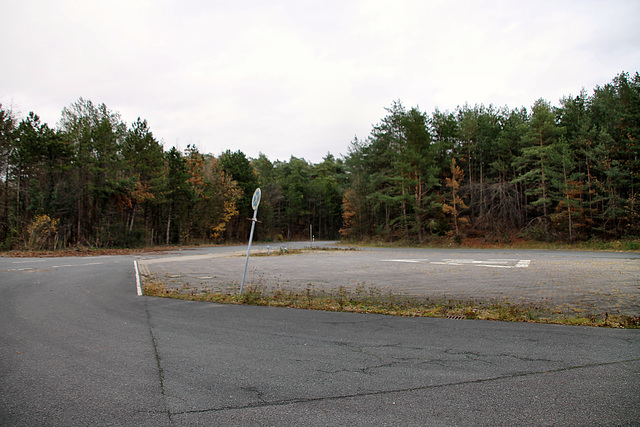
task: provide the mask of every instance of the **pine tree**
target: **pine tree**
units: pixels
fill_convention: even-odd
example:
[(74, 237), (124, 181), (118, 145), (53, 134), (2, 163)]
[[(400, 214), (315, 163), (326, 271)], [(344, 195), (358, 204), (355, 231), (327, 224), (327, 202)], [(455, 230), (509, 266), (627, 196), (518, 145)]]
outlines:
[(550, 172), (551, 168), (550, 159), (552, 148), (564, 131), (556, 125), (554, 115), (549, 104), (543, 100), (539, 100), (534, 104), (532, 113), (526, 132), (523, 136), (523, 147), (520, 154), (513, 162), (519, 174), (512, 182), (521, 184), (525, 186), (525, 194), (530, 197), (529, 204), (534, 211), (534, 220), (538, 219), (542, 222), (545, 238), (549, 238), (549, 216), (553, 202), (550, 187)]
[(453, 225), (454, 236), (459, 240), (461, 236), (460, 228), (469, 221), (465, 218), (461, 217), (462, 211), (467, 208), (467, 206), (460, 196), (460, 186), (464, 179), (464, 172), (456, 163), (455, 157), (451, 163), (450, 171), (452, 176), (445, 179), (445, 186), (450, 189), (449, 193), (444, 195), (445, 201), (442, 205), (442, 209), (445, 214), (450, 215)]

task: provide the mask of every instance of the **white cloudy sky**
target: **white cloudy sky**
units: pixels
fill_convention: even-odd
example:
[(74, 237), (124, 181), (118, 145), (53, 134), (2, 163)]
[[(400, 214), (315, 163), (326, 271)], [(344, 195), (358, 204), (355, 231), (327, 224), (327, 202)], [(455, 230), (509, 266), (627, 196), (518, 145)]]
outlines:
[(219, 154), (227, 149), (241, 150), (251, 158), (263, 152), (272, 160), (287, 160), (292, 155), (318, 163), (326, 153), (345, 154), (353, 137), (365, 138), (395, 99), (408, 107), (417, 106), (424, 112), (451, 110), (465, 103), (528, 108), (540, 97), (557, 106), (560, 98), (610, 82), (620, 71), (640, 72), (640, 0), (491, 0), (485, 1), (463, 0), (274, 0), (109, 0), (0, 0), (0, 102), (23, 117), (32, 110), (51, 126), (59, 122), (61, 109), (82, 97), (120, 112), (127, 124), (139, 117), (147, 120), (156, 138), (167, 147), (194, 144), (204, 153)]

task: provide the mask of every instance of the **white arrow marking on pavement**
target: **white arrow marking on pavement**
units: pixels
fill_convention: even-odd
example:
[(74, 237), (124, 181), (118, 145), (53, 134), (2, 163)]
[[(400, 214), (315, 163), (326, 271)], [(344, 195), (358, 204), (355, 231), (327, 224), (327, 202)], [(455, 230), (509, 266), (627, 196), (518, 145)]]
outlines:
[[(515, 268), (526, 268), (530, 266), (531, 260), (505, 259), (473, 260), (475, 259), (444, 259), (441, 261), (433, 261), (429, 264), (441, 265), (460, 266), (468, 265), (473, 266), (495, 268), (506, 268), (510, 269)], [(381, 261), (385, 262), (416, 263), (427, 262), (429, 259), (390, 259)]]

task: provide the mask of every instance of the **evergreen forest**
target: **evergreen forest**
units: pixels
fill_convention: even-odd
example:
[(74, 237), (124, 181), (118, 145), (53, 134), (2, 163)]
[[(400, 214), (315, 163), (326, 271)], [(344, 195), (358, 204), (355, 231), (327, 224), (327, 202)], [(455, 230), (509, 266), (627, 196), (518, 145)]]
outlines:
[(423, 243), (446, 236), (459, 242), (468, 236), (500, 241), (516, 238), (570, 242), (598, 239), (637, 238), (640, 234), (640, 74), (622, 73), (589, 94), (585, 92), (560, 99), (558, 107), (541, 98), (531, 107), (460, 106), (454, 111), (424, 112), (395, 100), (366, 138), (349, 141), (347, 154), (337, 158), (328, 153), (321, 163), (314, 164), (295, 156), (285, 161), (271, 160), (262, 154), (253, 160), (238, 150), (229, 149), (219, 155), (201, 153), (192, 145), (181, 151), (173, 147), (165, 151), (143, 118), (127, 125), (116, 111), (82, 98), (62, 110), (60, 120), (54, 127), (42, 122), (33, 111), (22, 119), (0, 104), (0, 250), (20, 249), (37, 250), (83, 246), (100, 248), (236, 242), (247, 241), (252, 217), (251, 198), (256, 187), (262, 189), (255, 239), (265, 241), (308, 239), (311, 233), (318, 239), (375, 240), (392, 242)]

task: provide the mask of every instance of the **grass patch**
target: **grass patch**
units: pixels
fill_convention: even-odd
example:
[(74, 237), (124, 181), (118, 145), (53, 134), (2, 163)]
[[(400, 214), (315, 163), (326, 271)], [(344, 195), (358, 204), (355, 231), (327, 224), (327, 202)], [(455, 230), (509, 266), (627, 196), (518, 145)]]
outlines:
[(299, 249), (291, 249), (286, 247), (286, 245), (282, 245), (271, 248), (266, 252), (256, 252), (251, 254), (251, 257), (278, 256), (300, 254), (308, 253), (313, 252), (337, 252), (356, 251), (360, 249), (352, 247), (344, 248), (346, 247), (310, 247)]
[(468, 249), (515, 249), (558, 250), (601, 251), (630, 252), (640, 252), (640, 239), (631, 238), (615, 240), (605, 240), (595, 239), (583, 241), (569, 242), (556, 241), (552, 242), (547, 242), (516, 237), (506, 239), (462, 238), (460, 242), (456, 242), (453, 238), (446, 236), (437, 236), (429, 239), (422, 243), (402, 241), (389, 242), (381, 240), (359, 241), (353, 241), (345, 242), (357, 247), (396, 248), (426, 248), (441, 249), (445, 248)]
[(564, 313), (556, 308), (544, 305), (498, 301), (482, 301), (419, 297), (384, 292), (377, 288), (361, 285), (352, 290), (343, 287), (330, 291), (324, 291), (316, 288), (310, 283), (301, 292), (279, 287), (270, 289), (262, 285), (251, 285), (246, 287), (243, 294), (239, 296), (237, 287), (230, 287), (228, 292), (223, 292), (198, 289), (187, 286), (174, 287), (155, 277), (143, 277), (143, 295), (197, 301), (231, 304), (240, 304), (344, 312), (379, 314), (409, 317), (428, 317), (542, 323), (584, 326), (621, 328), (640, 328), (640, 316), (627, 316), (603, 314), (579, 315)]

